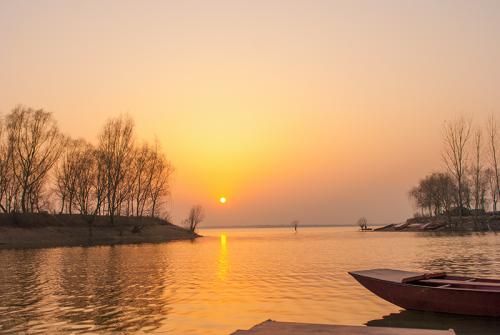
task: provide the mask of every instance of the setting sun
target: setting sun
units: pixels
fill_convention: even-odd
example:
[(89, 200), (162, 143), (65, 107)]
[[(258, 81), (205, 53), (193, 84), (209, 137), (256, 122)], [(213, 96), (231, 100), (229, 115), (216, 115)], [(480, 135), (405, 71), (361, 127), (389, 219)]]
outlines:
[(500, 0), (444, 1), (373, 0), (163, 1), (109, 0), (36, 1), (0, 0), (0, 334), (41, 333), (67, 335), (76, 331), (90, 333), (240, 335), (272, 334), (453, 335), (500, 333)]

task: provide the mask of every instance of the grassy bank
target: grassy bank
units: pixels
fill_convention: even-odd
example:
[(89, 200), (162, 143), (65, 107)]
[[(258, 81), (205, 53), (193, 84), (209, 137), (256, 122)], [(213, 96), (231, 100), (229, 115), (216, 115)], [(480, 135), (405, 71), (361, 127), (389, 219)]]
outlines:
[(1, 213), (0, 218), (0, 249), (21, 248), (37, 248), (71, 246), (111, 245), (122, 244), (159, 243), (174, 240), (195, 239), (198, 235), (187, 230), (157, 218), (145, 217), (116, 217), (113, 226), (107, 216), (99, 216), (90, 224), (92, 218), (79, 215), (61, 214), (7, 214)]

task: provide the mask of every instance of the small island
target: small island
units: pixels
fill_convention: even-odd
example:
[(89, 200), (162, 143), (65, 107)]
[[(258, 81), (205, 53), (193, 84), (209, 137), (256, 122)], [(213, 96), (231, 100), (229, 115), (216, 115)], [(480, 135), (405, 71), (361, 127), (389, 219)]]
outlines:
[(497, 203), (500, 197), (500, 169), (498, 148), (500, 141), (498, 133), (499, 128), (496, 120), (492, 114), (483, 127), (479, 125), (473, 126), (472, 120), (461, 117), (444, 123), (443, 130), (443, 142), (442, 157), (444, 169), (430, 174), (423, 178), (408, 193), (409, 199), (417, 210), (414, 216), (402, 223), (389, 225), (376, 229), (378, 231), (500, 231), (500, 213), (497, 209)]
[(0, 248), (27, 248), (100, 245), (107, 244), (154, 243), (182, 239), (192, 239), (198, 236), (195, 232), (197, 226), (203, 219), (202, 206), (194, 206), (183, 223), (186, 229), (173, 225), (166, 205), (170, 199), (170, 178), (174, 169), (157, 141), (150, 143), (136, 137), (134, 121), (125, 115), (107, 120), (94, 142), (72, 138), (60, 131), (52, 114), (41, 109), (35, 109), (19, 105), (12, 109), (0, 122)]

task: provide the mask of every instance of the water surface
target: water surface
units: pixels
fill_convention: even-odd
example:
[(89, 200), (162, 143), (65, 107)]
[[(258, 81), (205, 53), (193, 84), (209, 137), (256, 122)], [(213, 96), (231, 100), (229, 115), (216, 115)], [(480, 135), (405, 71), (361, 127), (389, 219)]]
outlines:
[(445, 329), (454, 328), (458, 334), (499, 334), (500, 319), (455, 316), (443, 314), (405, 311), (372, 295), (349, 276), (346, 271), (380, 267), (389, 267), (413, 270), (445, 271), (467, 275), (500, 277), (500, 234), (474, 234), (458, 235), (422, 233), (357, 232), (352, 228), (302, 228), (296, 234), (290, 229), (211, 229), (200, 231), (206, 237), (193, 241), (183, 241), (160, 244), (28, 250), (0, 250), (0, 333), (84, 333), (227, 334), (239, 328), (246, 328), (270, 318), (285, 321)]

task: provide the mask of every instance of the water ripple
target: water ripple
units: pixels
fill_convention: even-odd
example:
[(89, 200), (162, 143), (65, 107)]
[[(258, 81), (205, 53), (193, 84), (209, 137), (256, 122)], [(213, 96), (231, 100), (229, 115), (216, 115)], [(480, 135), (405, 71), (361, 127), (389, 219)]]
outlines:
[[(347, 275), (347, 271), (366, 268), (387, 267), (435, 271), (441, 270), (470, 275), (500, 277), (500, 236), (492, 234), (476, 235), (361, 233), (339, 228), (302, 228), (297, 235), (286, 229), (237, 229), (225, 231), (228, 240), (222, 243), (216, 230), (203, 232), (206, 237), (193, 242), (181, 242), (153, 245), (27, 250), (0, 250), (0, 333), (11, 334), (25, 333), (36, 334), (140, 333), (169, 334), (226, 334), (238, 328), (245, 328), (269, 318), (291, 321), (354, 324), (372, 323), (377, 326), (397, 319), (398, 324), (412, 326), (416, 315), (400, 312), (398, 308), (370, 294)], [(455, 319), (438, 316), (439, 324), (460, 327), (458, 334), (466, 334), (471, 328), (476, 334), (487, 333), (499, 323), (468, 321), (457, 323)], [(436, 320), (427, 317), (430, 326)]]

